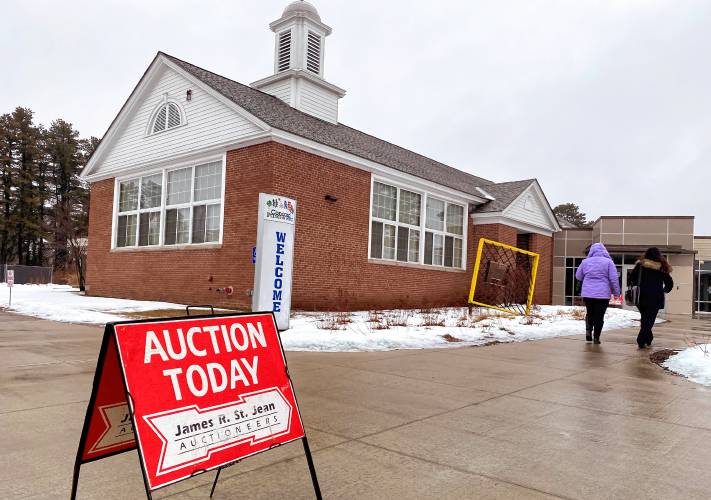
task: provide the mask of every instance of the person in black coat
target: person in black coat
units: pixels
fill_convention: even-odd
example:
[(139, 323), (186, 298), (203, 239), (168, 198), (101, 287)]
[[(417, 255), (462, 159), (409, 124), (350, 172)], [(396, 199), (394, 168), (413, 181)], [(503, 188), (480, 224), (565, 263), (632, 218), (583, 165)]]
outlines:
[(637, 341), (639, 348), (650, 347), (653, 340), (652, 329), (655, 323), (658, 312), (665, 307), (665, 294), (672, 290), (674, 284), (671, 276), (672, 268), (666, 259), (656, 247), (650, 247), (636, 264), (630, 276), (628, 285), (632, 286), (636, 285), (640, 287), (639, 302), (637, 306), (641, 315), (641, 326)]

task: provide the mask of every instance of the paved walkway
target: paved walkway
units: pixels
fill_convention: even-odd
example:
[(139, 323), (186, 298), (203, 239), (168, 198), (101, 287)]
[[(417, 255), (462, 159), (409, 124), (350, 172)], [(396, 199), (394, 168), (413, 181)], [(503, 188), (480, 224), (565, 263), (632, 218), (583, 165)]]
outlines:
[[(324, 496), (328, 499), (444, 498), (711, 499), (711, 390), (670, 375), (648, 361), (648, 352), (635, 349), (634, 331), (606, 332), (601, 347), (583, 343), (581, 335), (540, 341), (475, 348), (400, 351), (377, 353), (287, 353)], [(68, 498), (72, 469), (102, 332), (100, 328), (53, 323), (0, 312), (0, 498)], [(253, 458), (224, 471), (214, 498), (275, 499), (312, 498), (306, 464), (298, 442)], [(142, 498), (143, 485), (135, 451), (86, 465), (81, 472), (80, 499)], [(683, 346), (685, 335), (711, 333), (711, 322), (677, 318), (656, 329), (656, 348)], [(155, 498), (208, 499), (212, 472), (156, 492)]]

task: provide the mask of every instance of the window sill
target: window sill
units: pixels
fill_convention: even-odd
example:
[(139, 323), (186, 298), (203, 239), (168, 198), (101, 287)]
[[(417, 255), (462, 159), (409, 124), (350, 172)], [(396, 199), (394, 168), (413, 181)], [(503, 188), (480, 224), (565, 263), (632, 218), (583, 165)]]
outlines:
[(394, 261), (379, 259), (368, 258), (368, 263), (373, 264), (380, 264), (385, 265), (402, 267), (425, 270), (432, 271), (440, 271), (458, 273), (464, 273), (468, 272), (464, 269), (458, 268), (451, 268), (439, 266), (426, 265), (422, 264), (408, 263), (398, 261)]
[(170, 251), (195, 250), (218, 249), (222, 247), (222, 243), (209, 243), (205, 244), (198, 244), (176, 245), (151, 246), (129, 247), (119, 247), (111, 249), (111, 253), (142, 252)]

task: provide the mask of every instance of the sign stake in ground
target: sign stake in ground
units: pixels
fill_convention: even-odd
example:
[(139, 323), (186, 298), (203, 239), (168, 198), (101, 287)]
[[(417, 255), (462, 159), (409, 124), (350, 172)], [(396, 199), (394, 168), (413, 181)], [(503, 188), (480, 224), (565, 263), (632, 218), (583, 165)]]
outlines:
[(12, 289), (14, 285), (14, 270), (12, 270), (6, 269), (6, 281), (7, 285), (9, 288), (9, 302), (8, 307), (12, 307)]
[(280, 331), (288, 329), (291, 304), (291, 293), (294, 247), (294, 237), (296, 210), (296, 200), (270, 194), (260, 193), (259, 200), (255, 272), (252, 311), (271, 311), (275, 314), (277, 325)]
[(105, 329), (91, 396), (84, 423), (75, 465), (71, 498), (76, 498), (80, 466), (86, 463), (137, 448), (144, 479), (146, 494), (149, 499), (153, 491), (205, 472), (217, 469), (213, 490), (221, 469), (248, 457), (296, 440), (302, 440), (316, 497), (321, 498), (320, 490), (273, 313), (249, 313), (131, 321), (108, 324)]
[(539, 254), (494, 241), (482, 238), (479, 242), (468, 301), (472, 304), (497, 310), (507, 313), (529, 315), (531, 310), (539, 259)]

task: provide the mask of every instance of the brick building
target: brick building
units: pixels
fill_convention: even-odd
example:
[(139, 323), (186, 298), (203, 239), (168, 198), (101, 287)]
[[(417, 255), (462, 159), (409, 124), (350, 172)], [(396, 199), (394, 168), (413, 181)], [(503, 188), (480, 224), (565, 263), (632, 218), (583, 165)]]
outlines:
[(537, 180), (496, 183), (456, 169), (339, 123), (338, 102), (346, 91), (324, 80), (324, 43), (331, 30), (308, 2), (293, 2), (270, 27), (275, 34), (274, 75), (247, 86), (159, 52), (113, 122), (82, 174), (91, 184), (87, 294), (248, 308), (254, 272), (251, 256), (256, 237), (258, 193), (263, 192), (294, 198), (298, 203), (292, 300), (293, 308), (310, 309), (401, 307), (464, 304), (479, 238), (486, 237), (542, 253), (534, 302), (545, 304), (552, 302), (553, 233), (561, 229)]

